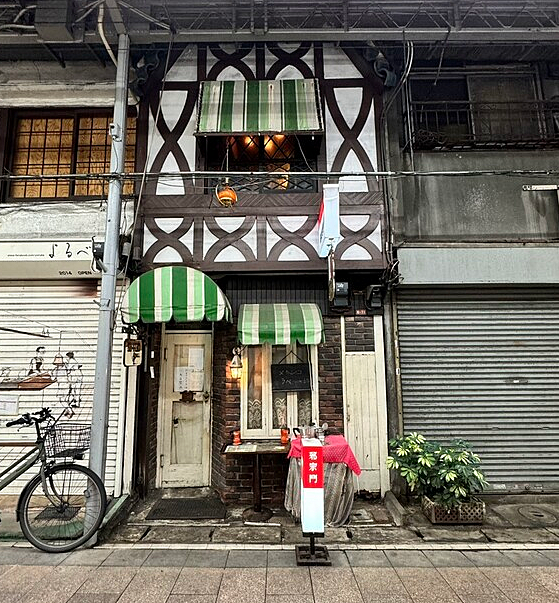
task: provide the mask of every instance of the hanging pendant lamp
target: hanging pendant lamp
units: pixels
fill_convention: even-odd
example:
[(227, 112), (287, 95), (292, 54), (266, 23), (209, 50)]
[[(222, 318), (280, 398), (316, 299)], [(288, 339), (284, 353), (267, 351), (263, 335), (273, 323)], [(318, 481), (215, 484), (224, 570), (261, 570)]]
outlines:
[[(231, 207), (237, 203), (237, 194), (233, 188), (229, 184), (229, 178), (225, 177), (224, 181), (217, 184), (215, 190), (215, 194), (218, 201), (222, 206), (227, 207)], [(229, 156), (229, 143), (227, 143), (226, 154), (226, 173), (228, 172), (229, 168), (228, 160)]]

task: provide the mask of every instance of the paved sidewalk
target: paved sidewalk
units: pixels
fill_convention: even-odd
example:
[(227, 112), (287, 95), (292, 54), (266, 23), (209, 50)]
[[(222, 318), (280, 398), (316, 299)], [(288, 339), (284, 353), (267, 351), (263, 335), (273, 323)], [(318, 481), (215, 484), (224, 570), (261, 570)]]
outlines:
[(535, 549), (435, 549), (331, 550), (333, 567), (297, 568), (293, 550), (269, 549), (221, 549), (105, 547), (59, 555), (48, 555), (29, 547), (0, 545), (0, 600), (5, 603), (159, 603), (278, 603), (295, 598), (310, 603), (559, 603), (559, 549), (551, 546)]

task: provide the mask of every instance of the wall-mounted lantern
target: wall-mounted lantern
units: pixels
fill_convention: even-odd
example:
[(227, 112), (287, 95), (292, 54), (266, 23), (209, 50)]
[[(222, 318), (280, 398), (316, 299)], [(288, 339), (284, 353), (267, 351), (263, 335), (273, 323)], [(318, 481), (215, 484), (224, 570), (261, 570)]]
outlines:
[(241, 355), (240, 357), (241, 352), (241, 348), (237, 347), (232, 349), (233, 355), (231, 362), (230, 368), (231, 372), (231, 377), (237, 380), (241, 378), (243, 365), (242, 364)]

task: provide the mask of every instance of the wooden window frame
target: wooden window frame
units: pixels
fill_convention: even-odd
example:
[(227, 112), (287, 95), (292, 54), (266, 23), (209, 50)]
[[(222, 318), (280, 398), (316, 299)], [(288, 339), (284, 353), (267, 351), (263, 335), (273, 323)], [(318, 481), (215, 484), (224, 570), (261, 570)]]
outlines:
[[(262, 376), (262, 429), (249, 429), (247, 424), (248, 418), (248, 388), (249, 362), (247, 346), (243, 349), (242, 356), (243, 370), (240, 384), (241, 396), (241, 436), (246, 438), (259, 439), (270, 439), (279, 438), (281, 434), (281, 428), (273, 429), (273, 403), (271, 377), (272, 351), (272, 344), (265, 344), (258, 346), (249, 346), (262, 348), (264, 372)], [(312, 417), (314, 421), (319, 421), (318, 367), (318, 345), (308, 345), (308, 352), (310, 361), (312, 410)], [(298, 423), (297, 410), (297, 392), (289, 392), (287, 403), (287, 427), (296, 427)], [(290, 363), (299, 362), (295, 354), (295, 346), (287, 344), (286, 349), (287, 354), (285, 362)]]
[[(11, 111), (8, 121), (8, 132), (4, 154), (4, 165), (9, 166), (9, 170), (12, 170), (15, 157), (15, 141), (18, 122), (22, 119), (72, 119), (73, 123), (71, 162), (70, 173), (75, 175), (78, 161), (79, 138), (80, 128), (80, 120), (86, 118), (106, 118), (110, 121), (113, 115), (112, 108), (95, 108), (91, 109), (83, 108), (69, 108), (65, 109), (52, 109), (41, 111), (35, 109)], [(105, 198), (108, 194), (104, 193), (85, 195), (75, 194), (76, 184), (76, 178), (69, 178), (69, 195), (49, 197), (41, 195), (35, 196), (11, 196), (11, 182), (6, 183), (2, 197), (7, 202), (17, 203), (21, 202), (43, 200), (81, 200)], [(135, 167), (138, 140), (137, 131), (137, 115), (135, 109), (131, 108), (128, 112), (128, 118), (134, 118), (135, 133), (133, 145), (134, 153), (133, 161)], [(128, 195), (135, 193), (133, 189)]]

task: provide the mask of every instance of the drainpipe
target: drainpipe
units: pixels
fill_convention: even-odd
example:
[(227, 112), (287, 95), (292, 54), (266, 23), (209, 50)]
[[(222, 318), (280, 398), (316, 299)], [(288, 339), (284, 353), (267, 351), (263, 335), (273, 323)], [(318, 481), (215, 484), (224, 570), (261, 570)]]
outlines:
[(120, 34), (118, 40), (118, 53), (113, 123), (109, 126), (112, 140), (111, 153), (111, 174), (114, 174), (109, 183), (104, 249), (102, 265), (101, 296), (99, 307), (98, 336), (94, 388), (90, 455), (89, 466), (104, 480), (106, 460), (110, 384), (112, 360), (112, 348), (115, 323), (115, 302), (117, 275), (119, 267), (119, 242), (121, 211), (122, 174), (124, 170), (128, 88), (129, 54), (130, 41), (127, 34)]

